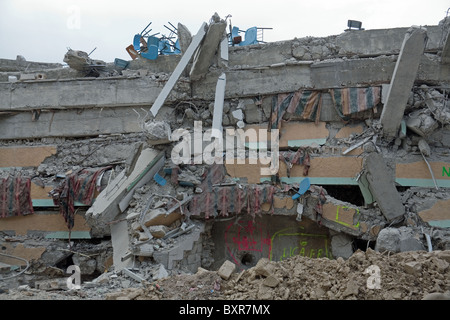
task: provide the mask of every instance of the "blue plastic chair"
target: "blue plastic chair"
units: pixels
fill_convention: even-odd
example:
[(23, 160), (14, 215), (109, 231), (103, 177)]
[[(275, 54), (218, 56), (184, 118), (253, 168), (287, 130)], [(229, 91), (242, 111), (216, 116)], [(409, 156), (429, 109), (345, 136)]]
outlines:
[(245, 33), (245, 40), (240, 43), (239, 42), (239, 46), (242, 46), (256, 44), (258, 43), (257, 36), (257, 27), (252, 27), (248, 29), (247, 29)]
[(174, 54), (174, 52), (170, 44), (169, 40), (165, 39), (161, 39), (159, 43), (159, 49), (161, 53), (161, 54), (166, 55)]
[(175, 44), (175, 47), (173, 53), (176, 54), (181, 54), (181, 50), (179, 42), (179, 40), (178, 38)]
[(140, 44), (141, 46), (140, 40), (141, 36), (140, 34), (136, 34), (133, 39), (133, 44), (134, 50), (137, 50), (135, 51), (140, 52)]
[(232, 46), (234, 38), (238, 37), (239, 35), (239, 28), (235, 26), (232, 29), (229, 41)]
[(307, 191), (309, 190), (310, 186), (310, 179), (307, 177), (301, 181), (298, 192), (294, 195), (292, 197), (294, 200), (298, 198), (302, 195)]
[(129, 64), (129, 62), (125, 60), (117, 58), (115, 58), (114, 63), (114, 65), (122, 69), (123, 69), (127, 68), (128, 64)]
[(145, 52), (140, 52), (141, 56), (147, 59), (153, 60), (157, 59), (159, 51), (159, 38), (153, 36), (149, 36), (147, 40), (147, 51)]

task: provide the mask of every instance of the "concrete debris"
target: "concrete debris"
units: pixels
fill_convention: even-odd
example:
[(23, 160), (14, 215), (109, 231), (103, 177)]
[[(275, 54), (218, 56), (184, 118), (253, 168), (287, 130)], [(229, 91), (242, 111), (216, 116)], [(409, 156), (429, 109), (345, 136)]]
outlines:
[(406, 126), (412, 131), (417, 134), (423, 137), (427, 137), (432, 133), (438, 128), (439, 124), (431, 115), (431, 112), (427, 110), (418, 110), (409, 114), (406, 122)]
[(337, 258), (340, 257), (347, 259), (353, 254), (352, 237), (346, 234), (340, 233), (333, 235), (331, 239), (331, 247), (333, 254), (333, 256)]
[(226, 260), (223, 264), (219, 269), (218, 272), (218, 274), (222, 279), (227, 280), (229, 279), (231, 275), (235, 270), (236, 269), (236, 265), (230, 261)]
[(136, 162), (133, 172), (127, 176), (125, 170), (118, 174), (110, 183), (99, 195), (93, 205), (86, 214), (87, 219), (105, 219), (105, 221), (112, 221), (115, 217), (126, 209), (133, 195), (134, 190), (142, 186), (151, 180), (155, 174), (161, 169), (164, 163), (164, 155), (152, 149), (147, 148), (140, 154)]
[[(450, 256), (449, 168), (450, 129), (448, 61), (448, 18), (438, 26), (369, 30), (319, 38), (312, 37), (248, 46), (230, 46), (226, 21), (215, 14), (194, 35), (180, 22), (177, 31), (181, 54), (163, 55), (154, 61), (139, 59), (112, 63), (91, 59), (87, 53), (69, 49), (64, 59), (70, 68), (56, 64), (0, 59), (0, 137), (0, 165), (3, 177), (16, 176), (0, 189), (0, 199), (16, 199), (12, 186), (24, 177), (22, 195), (29, 194), (34, 213), (25, 215), (23, 196), (15, 203), (14, 220), (0, 214), (0, 241), (2, 248), (0, 267), (0, 299), (26, 299), (37, 298), (134, 300), (139, 299), (223, 299), (227, 300), (304, 299), (447, 299)], [(66, 269), (69, 265), (79, 266), (82, 277), (82, 290), (68, 289)], [(84, 168), (103, 171), (89, 186), (73, 174)], [(382, 269), (381, 288), (368, 288), (367, 278), (375, 265)], [(68, 203), (60, 202), (57, 207), (50, 196), (65, 181), (60, 193), (74, 195)], [(95, 201), (88, 205), (79, 190), (89, 189)], [(69, 231), (61, 214), (67, 211), (72, 226)], [(8, 206), (1, 206), (8, 216), (12, 213)], [(298, 196), (305, 180), (309, 186)], [(182, 162), (175, 161), (175, 155), (184, 157)]]
[(417, 251), (426, 250), (423, 244), (422, 233), (414, 232), (411, 228), (402, 227), (398, 228), (386, 228), (382, 229), (378, 235), (375, 250), (382, 252), (385, 251), (396, 252)]
[(170, 143), (171, 135), (171, 130), (170, 126), (167, 122), (163, 121), (151, 121), (153, 122), (149, 122), (145, 123), (144, 128), (146, 134), (149, 140), (149, 144), (154, 145), (159, 144)]
[(418, 143), (418, 147), (421, 153), (425, 156), (429, 157), (431, 155), (431, 151), (430, 147), (426, 141), (427, 140), (421, 139), (420, 139)]
[(160, 225), (169, 226), (175, 221), (181, 218), (181, 214), (178, 212), (173, 212), (169, 214), (168, 215), (167, 210), (166, 210), (162, 208), (157, 208), (159, 209), (151, 210), (143, 217), (142, 221), (144, 225), (148, 227), (151, 226), (155, 226)]
[(87, 53), (83, 51), (69, 49), (65, 55), (63, 61), (68, 64), (71, 68), (85, 73), (85, 74), (89, 74), (93, 73), (98, 75), (98, 72), (105, 68), (106, 64), (104, 61), (100, 60), (91, 59)]

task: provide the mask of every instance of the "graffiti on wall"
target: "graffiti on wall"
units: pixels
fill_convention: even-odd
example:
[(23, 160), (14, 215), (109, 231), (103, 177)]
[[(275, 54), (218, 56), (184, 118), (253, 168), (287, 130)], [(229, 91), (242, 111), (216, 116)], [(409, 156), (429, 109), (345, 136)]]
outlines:
[(236, 265), (240, 265), (237, 258), (228, 244), (234, 244), (238, 252), (242, 251), (249, 252), (257, 252), (262, 253), (266, 249), (270, 249), (271, 239), (269, 233), (264, 234), (262, 229), (265, 229), (261, 223), (257, 223), (252, 220), (233, 222), (226, 227), (225, 234), (225, 242), (227, 245), (227, 250)]
[(271, 243), (271, 249), (269, 257), (270, 260), (275, 260), (275, 256), (279, 261), (298, 255), (306, 257), (315, 258), (327, 257), (332, 258), (331, 254), (328, 248), (328, 236), (324, 234), (313, 234), (302, 232), (298, 232), (296, 228), (287, 228), (277, 232), (272, 236)]
[[(356, 216), (358, 221), (360, 213), (358, 208), (353, 208), (345, 206), (337, 206), (335, 221), (336, 222), (345, 226), (352, 228), (358, 229), (360, 225), (359, 220), (356, 224), (344, 221), (343, 221), (342, 217), (344, 213), (348, 216), (352, 218), (350, 219), (353, 220), (353, 217)], [(340, 217), (341, 214), (341, 219)]]
[(298, 255), (314, 258), (326, 257), (332, 258), (329, 248), (328, 237), (326, 234), (315, 234), (304, 232), (304, 227), (298, 226), (279, 230), (271, 234), (269, 225), (251, 220), (240, 220), (236, 222), (232, 222), (226, 226), (224, 235), (227, 252), (229, 256), (236, 265), (242, 265), (239, 258), (240, 254), (247, 253), (253, 253), (257, 256), (270, 258), (268, 260), (281, 260)]

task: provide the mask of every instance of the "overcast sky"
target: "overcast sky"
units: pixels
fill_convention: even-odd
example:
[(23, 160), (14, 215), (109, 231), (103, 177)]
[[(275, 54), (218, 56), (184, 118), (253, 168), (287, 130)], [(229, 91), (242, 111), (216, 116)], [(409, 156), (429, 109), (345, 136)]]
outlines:
[(203, 22), (207, 22), (216, 11), (222, 19), (231, 14), (231, 23), (243, 30), (253, 26), (273, 28), (264, 32), (264, 40), (270, 42), (312, 36), (318, 37), (339, 34), (345, 31), (348, 19), (361, 21), (364, 29), (378, 29), (400, 27), (409, 27), (413, 25), (437, 25), (447, 14), (450, 4), (448, 0), (285, 0), (228, 0), (222, 1), (200, 0), (39, 0), (0, 0), (0, 58), (15, 59), (18, 54), (30, 61), (63, 63), (64, 55), (68, 48), (90, 52), (95, 49), (90, 58), (113, 62), (115, 58), (131, 60), (125, 48), (132, 43), (134, 34), (139, 33), (151, 22), (152, 33), (158, 32), (167, 36), (171, 32), (163, 26), (170, 26), (169, 22), (176, 26), (178, 22), (183, 23), (194, 36)]

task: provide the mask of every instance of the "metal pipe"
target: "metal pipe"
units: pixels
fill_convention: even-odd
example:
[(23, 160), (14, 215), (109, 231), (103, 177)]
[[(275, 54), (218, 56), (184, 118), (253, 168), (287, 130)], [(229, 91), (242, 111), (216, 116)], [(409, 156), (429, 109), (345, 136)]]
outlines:
[(10, 258), (17, 259), (23, 261), (25, 261), (27, 265), (25, 269), (19, 272), (19, 273), (9, 277), (1, 278), (0, 279), (0, 280), (4, 280), (13, 278), (17, 276), (18, 276), (26, 271), (29, 267), (30, 266), (28, 260), (25, 259), (20, 257), (9, 255), (8, 254), (0, 253), (0, 255), (2, 255)]

